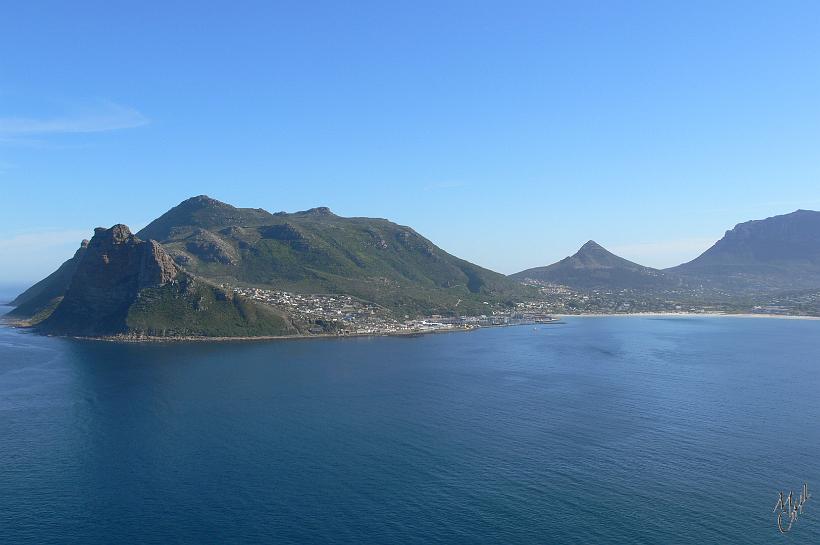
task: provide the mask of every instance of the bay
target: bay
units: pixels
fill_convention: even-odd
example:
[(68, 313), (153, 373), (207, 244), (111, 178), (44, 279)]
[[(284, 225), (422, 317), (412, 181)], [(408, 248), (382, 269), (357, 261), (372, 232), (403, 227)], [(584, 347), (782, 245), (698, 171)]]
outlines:
[(49, 338), (6, 327), (0, 329), (0, 540), (9, 543), (721, 543), (817, 542), (820, 538), (820, 506), (811, 499), (788, 536), (778, 534), (772, 512), (779, 491), (820, 483), (820, 355), (820, 321), (694, 317), (574, 317), (559, 325), (523, 326), (409, 338), (396, 337), (260, 342), (130, 344)]

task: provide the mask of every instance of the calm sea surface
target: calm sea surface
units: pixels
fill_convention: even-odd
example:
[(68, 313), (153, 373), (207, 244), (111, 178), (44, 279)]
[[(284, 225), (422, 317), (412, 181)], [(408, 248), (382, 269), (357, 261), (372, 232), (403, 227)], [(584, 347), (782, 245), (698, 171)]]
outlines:
[[(565, 325), (502, 328), (420, 337), (207, 344), (119, 344), (46, 338), (0, 327), (0, 543), (406, 543), (751, 544), (820, 542), (820, 321), (725, 318), (570, 318)], [(788, 536), (778, 535), (772, 513), (779, 489), (797, 489), (805, 480), (818, 491)]]

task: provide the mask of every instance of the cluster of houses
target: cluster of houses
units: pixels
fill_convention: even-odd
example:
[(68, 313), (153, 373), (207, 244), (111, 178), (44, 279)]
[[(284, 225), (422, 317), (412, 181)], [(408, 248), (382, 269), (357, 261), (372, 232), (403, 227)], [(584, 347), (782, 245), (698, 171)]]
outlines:
[(466, 330), (482, 327), (510, 325), (514, 324), (552, 321), (551, 317), (539, 310), (519, 309), (509, 313), (494, 313), (476, 316), (452, 316), (434, 315), (423, 318), (411, 318), (407, 316), (401, 321), (394, 318), (389, 310), (370, 302), (364, 301), (348, 295), (320, 294), (305, 294), (252, 287), (230, 287), (234, 292), (251, 299), (282, 309), (306, 326), (307, 331), (314, 334), (362, 335), (407, 334), (454, 330)]
[(388, 310), (375, 304), (347, 295), (317, 294), (306, 294), (258, 288), (232, 287), (234, 292), (257, 301), (285, 310), (294, 318), (309, 326), (308, 331), (315, 334), (365, 335), (384, 334), (417, 333), (453, 329), (459, 326), (451, 322), (440, 321), (433, 318), (399, 321), (392, 317)]

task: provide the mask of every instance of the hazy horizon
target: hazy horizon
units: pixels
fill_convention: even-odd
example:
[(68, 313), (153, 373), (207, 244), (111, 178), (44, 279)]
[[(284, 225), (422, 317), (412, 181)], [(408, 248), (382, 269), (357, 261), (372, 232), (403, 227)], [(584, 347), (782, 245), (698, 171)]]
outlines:
[(293, 211), (326, 205), (342, 216), (380, 216), (411, 227), (452, 254), (505, 274), (545, 265), (569, 255), (590, 238), (629, 260), (660, 269), (693, 259), (739, 222), (819, 207), (820, 81), (814, 53), (820, 49), (820, 5), (808, 2), (766, 5), (696, 2), (683, 5), (518, 2), (514, 4), (414, 3), (410, 5), (307, 3), (296, 5), (210, 3), (207, 9), (148, 3), (125, 7), (93, 2), (79, 6), (55, 2), (9, 6), (0, 45), (16, 54), (0, 57), (0, 179), (4, 208), (0, 223), (0, 284), (25, 284), (41, 279), (70, 255), (94, 227), (124, 223), (136, 230), (186, 198), (203, 193), (237, 206)]

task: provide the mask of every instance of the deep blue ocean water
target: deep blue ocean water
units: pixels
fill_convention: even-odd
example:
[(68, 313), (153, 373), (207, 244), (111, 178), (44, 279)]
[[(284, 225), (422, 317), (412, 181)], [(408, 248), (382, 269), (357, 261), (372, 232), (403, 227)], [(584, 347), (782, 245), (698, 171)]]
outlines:
[(726, 318), (570, 318), (565, 325), (511, 327), (419, 337), (229, 343), (120, 344), (48, 338), (0, 327), (0, 543), (410, 543), (747, 544), (820, 542), (820, 496), (809, 501), (789, 536), (778, 535), (772, 513), (779, 489), (820, 486), (820, 321)]

